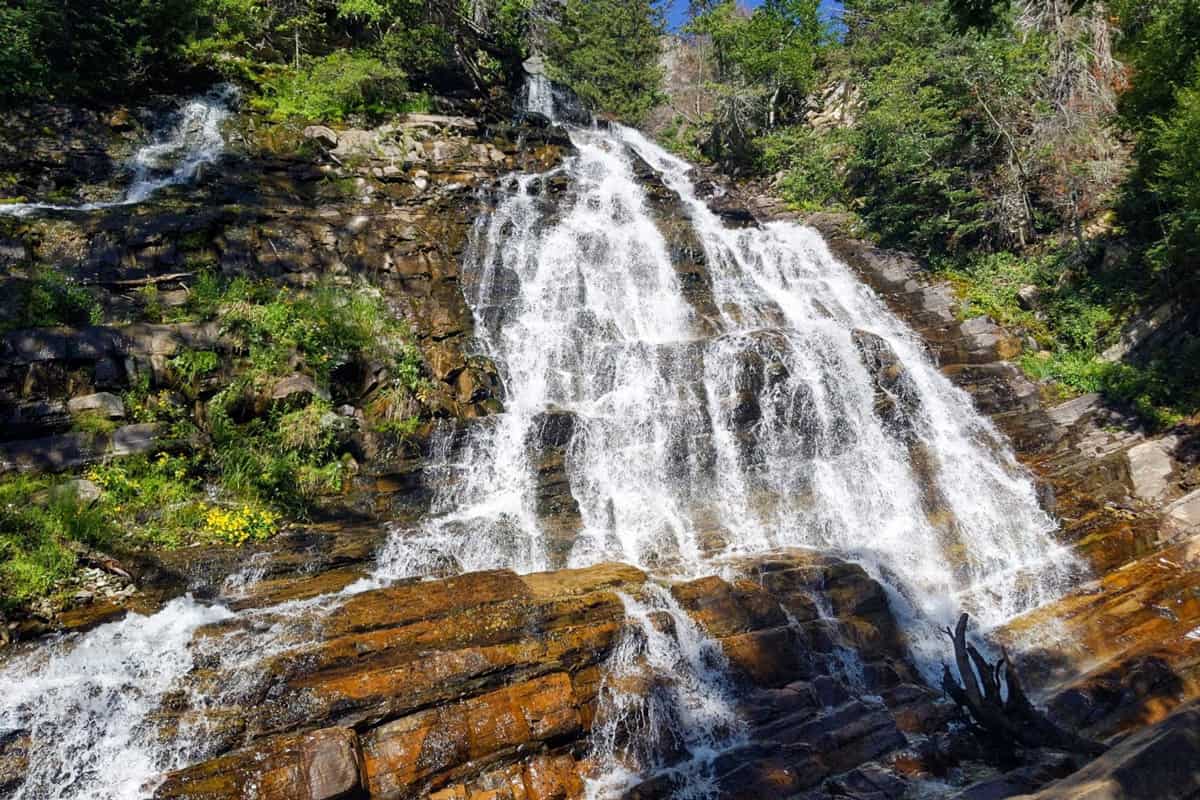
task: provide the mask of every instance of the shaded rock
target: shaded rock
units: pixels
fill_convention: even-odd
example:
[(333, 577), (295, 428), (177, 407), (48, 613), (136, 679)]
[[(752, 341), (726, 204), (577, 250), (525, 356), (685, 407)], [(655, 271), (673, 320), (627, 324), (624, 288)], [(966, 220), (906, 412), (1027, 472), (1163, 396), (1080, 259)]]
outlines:
[(976, 783), (953, 796), (952, 800), (1000, 800), (1037, 790), (1051, 781), (1069, 774), (1079, 767), (1075, 758), (1064, 754), (1051, 751), (1042, 751), (1033, 756), (1026, 756), (1034, 762), (1009, 771), (998, 777)]
[(0, 473), (13, 470), (25, 471), (58, 472), (91, 464), (104, 458), (144, 454), (158, 450), (164, 443), (160, 437), (160, 427), (156, 422), (123, 426), (108, 436), (77, 432), (31, 440), (11, 442), (0, 445)]
[(1040, 800), (1190, 800), (1200, 793), (1200, 706), (1193, 703), (1154, 725), (1130, 736), (1107, 752), (1078, 771), (1025, 798)]
[(316, 399), (328, 401), (330, 397), (328, 392), (318, 386), (311, 376), (295, 373), (280, 379), (273, 385), (269, 397), (273, 402), (291, 407), (301, 407)]
[(66, 406), (63, 402), (43, 400), (13, 403), (0, 401), (0, 438), (5, 439), (33, 438), (45, 434), (64, 431), (70, 427), (72, 420)]
[(1027, 311), (1033, 311), (1039, 306), (1041, 298), (1041, 291), (1036, 285), (1028, 284), (1020, 287), (1017, 292), (1017, 303), (1020, 308)]

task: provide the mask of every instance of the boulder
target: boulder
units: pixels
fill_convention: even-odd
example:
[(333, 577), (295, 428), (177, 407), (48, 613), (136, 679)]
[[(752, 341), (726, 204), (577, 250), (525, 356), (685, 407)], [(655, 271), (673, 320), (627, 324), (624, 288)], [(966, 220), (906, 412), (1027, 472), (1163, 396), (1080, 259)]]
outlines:
[(280, 379), (273, 385), (269, 395), (272, 402), (290, 407), (302, 407), (316, 399), (328, 401), (330, 397), (328, 392), (317, 385), (313, 378), (301, 373), (294, 373)]
[(98, 500), (103, 494), (102, 489), (92, 481), (81, 478), (76, 478), (65, 481), (53, 487), (49, 496), (53, 502), (73, 502), (84, 505), (88, 505)]
[(1027, 311), (1034, 311), (1038, 306), (1041, 299), (1041, 291), (1037, 286), (1030, 284), (1021, 286), (1017, 293), (1017, 303), (1020, 308)]
[(329, 127), (322, 125), (313, 125), (306, 127), (303, 131), (304, 138), (314, 140), (326, 147), (331, 149), (337, 147), (339, 142), (338, 134)]
[(1172, 453), (1178, 444), (1178, 436), (1168, 436), (1135, 445), (1126, 452), (1129, 468), (1130, 479), (1134, 496), (1143, 501), (1151, 503), (1164, 499), (1170, 488), (1170, 479), (1176, 468)]
[(100, 392), (92, 394), (73, 398), (68, 401), (68, 409), (72, 415), (94, 414), (109, 419), (120, 419), (125, 417), (125, 409), (122, 399), (117, 395), (106, 392)]

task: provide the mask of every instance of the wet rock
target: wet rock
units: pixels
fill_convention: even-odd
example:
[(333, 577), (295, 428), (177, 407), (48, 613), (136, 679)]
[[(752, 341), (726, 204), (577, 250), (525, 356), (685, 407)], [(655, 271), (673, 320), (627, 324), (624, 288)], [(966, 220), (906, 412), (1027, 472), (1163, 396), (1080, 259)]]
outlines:
[(911, 385), (911, 381), (903, 365), (887, 340), (873, 333), (863, 330), (854, 330), (851, 337), (863, 358), (876, 390), (875, 412), (889, 426), (906, 434), (911, 433), (910, 417), (916, 410), (916, 399), (919, 395)]
[(1164, 523), (1170, 535), (1176, 539), (1200, 533), (1200, 490), (1195, 490), (1172, 503), (1164, 509)]
[(24, 780), (29, 762), (29, 752), (31, 745), (31, 738), (28, 731), (18, 730), (0, 731), (0, 796), (8, 796), (8, 792), (16, 790)]
[(565, 673), (556, 673), (535, 680), (406, 717), (379, 727), (366, 736), (363, 743), (365, 784), (371, 796), (381, 798), (401, 798), (417, 795), (439, 786), (438, 777), (467, 762), (485, 760), (495, 753), (573, 734), (580, 729), (580, 714), (570, 678)]
[(261, 743), (251, 750), (239, 751), (169, 775), (153, 796), (158, 800), (203, 800), (246, 797), (249, 790), (257, 800), (334, 800), (348, 796), (359, 788), (361, 752), (356, 732), (345, 728), (328, 728), (297, 736), (280, 738)]

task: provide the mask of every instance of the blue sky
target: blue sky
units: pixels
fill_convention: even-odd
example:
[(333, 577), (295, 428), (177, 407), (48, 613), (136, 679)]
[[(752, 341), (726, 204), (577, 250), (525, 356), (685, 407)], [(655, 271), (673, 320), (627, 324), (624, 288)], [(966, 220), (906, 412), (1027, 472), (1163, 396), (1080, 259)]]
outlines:
[[(668, 0), (668, 21), (672, 30), (676, 29), (686, 21), (687, 0)], [(822, 10), (827, 17), (841, 6), (839, 0), (822, 0)], [(764, 0), (743, 0), (744, 4), (751, 8), (755, 8), (761, 5)]]

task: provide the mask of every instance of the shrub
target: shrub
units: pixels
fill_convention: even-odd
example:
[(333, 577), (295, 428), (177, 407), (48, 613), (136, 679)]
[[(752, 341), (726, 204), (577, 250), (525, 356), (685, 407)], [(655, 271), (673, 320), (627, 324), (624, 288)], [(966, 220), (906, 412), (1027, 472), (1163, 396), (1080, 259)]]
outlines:
[(83, 326), (102, 322), (102, 310), (94, 297), (83, 287), (75, 283), (58, 271), (47, 267), (38, 267), (31, 270), (27, 278), (17, 284), (17, 291), (21, 296), (18, 313), (8, 320), (0, 321), (0, 329), (6, 330), (39, 327), (68, 326)]
[(339, 121), (354, 113), (378, 115), (403, 111), (407, 88), (404, 73), (372, 56), (357, 52), (335, 51), (329, 55), (311, 60), (307, 66), (299, 69), (282, 69), (274, 76), (263, 80), (261, 96), (254, 103), (277, 120), (292, 118), (311, 120)]

